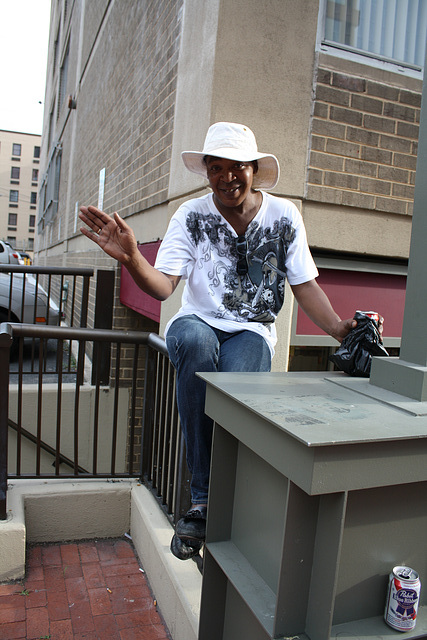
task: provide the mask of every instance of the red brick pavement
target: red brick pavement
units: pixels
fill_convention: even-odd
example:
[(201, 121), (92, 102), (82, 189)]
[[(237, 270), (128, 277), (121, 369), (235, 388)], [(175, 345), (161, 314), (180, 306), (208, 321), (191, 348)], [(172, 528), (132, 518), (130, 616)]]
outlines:
[(33, 546), (28, 550), (26, 578), (18, 583), (0, 585), (0, 640), (172, 640), (158, 612), (145, 575), (140, 569), (133, 547), (127, 539)]

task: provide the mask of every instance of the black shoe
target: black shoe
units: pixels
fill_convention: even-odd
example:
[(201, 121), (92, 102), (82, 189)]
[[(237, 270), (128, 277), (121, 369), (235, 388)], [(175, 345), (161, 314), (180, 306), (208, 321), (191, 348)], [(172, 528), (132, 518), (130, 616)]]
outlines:
[(181, 560), (187, 560), (194, 557), (198, 555), (200, 550), (203, 545), (203, 541), (195, 542), (191, 545), (182, 540), (175, 534), (171, 540), (170, 549), (174, 556)]
[(179, 520), (176, 526), (176, 534), (180, 539), (188, 544), (192, 545), (196, 543), (203, 543), (206, 536), (206, 528), (207, 506), (200, 506), (189, 510), (184, 517)]

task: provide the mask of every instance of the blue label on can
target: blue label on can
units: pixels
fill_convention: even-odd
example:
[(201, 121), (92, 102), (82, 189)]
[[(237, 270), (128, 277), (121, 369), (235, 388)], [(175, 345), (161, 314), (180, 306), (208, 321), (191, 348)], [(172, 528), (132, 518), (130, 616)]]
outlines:
[(403, 588), (399, 590), (394, 595), (397, 604), (396, 609), (396, 613), (406, 617), (415, 617), (416, 613), (415, 607), (416, 607), (418, 599), (418, 595), (416, 591), (412, 589)]

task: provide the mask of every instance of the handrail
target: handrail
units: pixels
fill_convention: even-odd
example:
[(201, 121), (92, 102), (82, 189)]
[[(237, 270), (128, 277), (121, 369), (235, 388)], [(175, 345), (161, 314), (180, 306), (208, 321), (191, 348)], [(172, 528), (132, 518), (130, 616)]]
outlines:
[(5, 264), (0, 264), (0, 272), (32, 273), (59, 275), (73, 275), (90, 277), (94, 275), (94, 270), (91, 268), (85, 268), (63, 267), (27, 265)]
[[(34, 323), (37, 315), (36, 308), (40, 305), (45, 308), (48, 318), (52, 312), (54, 321), (47, 320), (47, 324), (60, 324), (61, 320), (66, 317), (68, 325), (86, 327), (88, 317), (89, 293), (95, 270), (87, 267), (71, 267), (0, 264), (0, 274), (7, 274), (9, 278), (9, 305), (2, 305), (2, 310), (7, 312), (8, 321), (22, 320), (25, 312), (27, 317), (33, 305)], [(112, 301), (114, 293), (114, 276), (108, 280), (106, 286), (104, 274), (109, 272), (98, 269), (97, 272), (95, 297), (98, 297), (98, 288), (103, 287), (103, 299)], [(26, 291), (27, 277), (36, 279), (36, 292), (40, 286), (43, 294), (41, 299), (30, 292), (27, 300)], [(94, 327), (111, 328), (111, 324), (99, 323), (99, 315), (95, 308)], [(22, 278), (22, 283), (14, 284), (19, 274)], [(59, 311), (51, 309), (51, 301), (58, 307)], [(47, 300), (40, 302), (46, 294)]]
[(49, 338), (51, 339), (88, 341), (95, 340), (101, 342), (128, 343), (137, 344), (148, 344), (150, 339), (150, 344), (156, 348), (160, 347), (165, 354), (167, 354), (163, 339), (156, 334), (150, 332), (132, 331), (124, 331), (112, 329), (95, 329), (60, 326), (52, 326), (17, 323), (2, 323), (0, 326), (0, 334), (3, 330), (4, 325), (12, 325), (14, 336), (19, 337)]
[(7, 517), (6, 503), (7, 481), (8, 445), (8, 430), (1, 427), (1, 425), (7, 425), (9, 400), (8, 393), (8, 378), (9, 354), (12, 341), (12, 337), (9, 331), (5, 335), (1, 330), (4, 324), (0, 326), (0, 358), (4, 353), (7, 367), (0, 366), (0, 520), (5, 520)]
[[(19, 427), (17, 423), (10, 419), (8, 421), (8, 426), (16, 432), (21, 432), (22, 436), (34, 444), (37, 444), (37, 438), (30, 432), (22, 427)], [(54, 448), (42, 441), (40, 443), (40, 448), (54, 457), (56, 455), (56, 451)], [(73, 461), (68, 458), (62, 454), (59, 454), (58, 458), (60, 462), (72, 468), (74, 467)], [(88, 471), (82, 467), (79, 467), (78, 469), (80, 473), (88, 473)]]
[(168, 356), (168, 352), (165, 340), (157, 334), (150, 332), (147, 339), (147, 345), (153, 348), (157, 351), (163, 355)]
[[(185, 447), (180, 429), (176, 403), (174, 370), (169, 360), (165, 341), (156, 333), (108, 329), (94, 329), (4, 322), (0, 324), (0, 520), (7, 518), (6, 494), (8, 478), (21, 477), (21, 438), (31, 440), (36, 449), (36, 470), (25, 470), (25, 478), (52, 477), (136, 477), (146, 482), (162, 504), (167, 516), (176, 522), (189, 506), (189, 474), (185, 462)], [(63, 373), (60, 365), (55, 372), (58, 389), (56, 397), (57, 428), (45, 431), (42, 409), (46, 401), (43, 388), (46, 369), (42, 369), (48, 340), (57, 340), (56, 362), (63, 363), (63, 344), (76, 342), (79, 346), (77, 360), (72, 371), (74, 391), (74, 409), (70, 415), (72, 431), (63, 431), (62, 420)], [(96, 374), (92, 381), (94, 414), (83, 417), (80, 407), (83, 379), (85, 344), (103, 343), (108, 352), (115, 346), (112, 355), (114, 364), (110, 369), (107, 382)], [(39, 340), (39, 370), (34, 372), (38, 376), (37, 410), (33, 417), (24, 416), (22, 404), (24, 392), (22, 361), (24, 337)], [(8, 410), (9, 398), (9, 351), (12, 338), (20, 341), (20, 362), (18, 372), (12, 375), (18, 376), (17, 397), (17, 417), (12, 425)], [(15, 471), (8, 473), (7, 454), (9, 427), (17, 433)], [(108, 385), (114, 397), (107, 422), (101, 416), (102, 389)], [(119, 387), (129, 388), (128, 414), (118, 421)], [(47, 473), (41, 469), (41, 450), (55, 457), (54, 471)], [(90, 434), (92, 451), (81, 449), (81, 428), (84, 434)], [(99, 348), (97, 353), (93, 352), (92, 372), (99, 367)], [(123, 450), (123, 429), (127, 430), (127, 447)], [(146, 346), (145, 364), (139, 350), (141, 346)], [(71, 468), (71, 472), (58, 468), (62, 462)], [(116, 455), (122, 466), (116, 470)], [(118, 442), (122, 443), (120, 450), (116, 448)], [(64, 368), (65, 375), (71, 373)], [(122, 378), (122, 371), (128, 372)]]

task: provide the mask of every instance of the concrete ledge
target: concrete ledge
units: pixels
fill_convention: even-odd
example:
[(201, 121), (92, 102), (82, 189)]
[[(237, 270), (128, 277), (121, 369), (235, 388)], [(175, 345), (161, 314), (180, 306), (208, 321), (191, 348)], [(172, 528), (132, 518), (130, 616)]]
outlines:
[(132, 482), (126, 481), (113, 482), (60, 480), (56, 479), (47, 481), (31, 480), (16, 480), (8, 486), (7, 498), (8, 520), (0, 523), (0, 581), (4, 582), (21, 578), (25, 576), (25, 564), (26, 542), (50, 542), (65, 541), (99, 537), (121, 537), (130, 527), (130, 495)]
[(32, 486), (24, 494), (25, 520), (28, 541), (32, 543), (75, 540), (87, 538), (121, 537), (130, 529), (130, 500), (131, 482), (95, 482), (82, 482), (54, 483), (37, 487)]
[[(15, 494), (15, 498), (13, 508), (8, 508), (8, 517), (6, 521), (0, 521), (0, 582), (5, 582), (15, 580), (22, 578), (25, 574), (26, 536), (23, 496)], [(9, 496), (8, 491), (8, 507), (10, 507)]]
[(133, 485), (131, 499), (131, 533), (134, 544), (148, 577), (152, 589), (158, 600), (162, 614), (174, 640), (197, 640), (199, 620), (202, 577), (196, 565), (192, 560), (184, 561), (179, 560), (171, 554), (169, 547), (173, 533), (173, 529), (151, 493), (147, 488), (141, 485)]
[(137, 481), (113, 481), (53, 479), (45, 481), (37, 480), (17, 480), (9, 485), (7, 498), (8, 520), (0, 523), (0, 583), (24, 578), (25, 572), (26, 542), (58, 542), (92, 538), (120, 537), (130, 530), (136, 552), (141, 560), (161, 613), (172, 635), (175, 640), (197, 640), (202, 578), (195, 563), (191, 561), (181, 562), (170, 553), (169, 546), (173, 532), (173, 528), (149, 490)]

